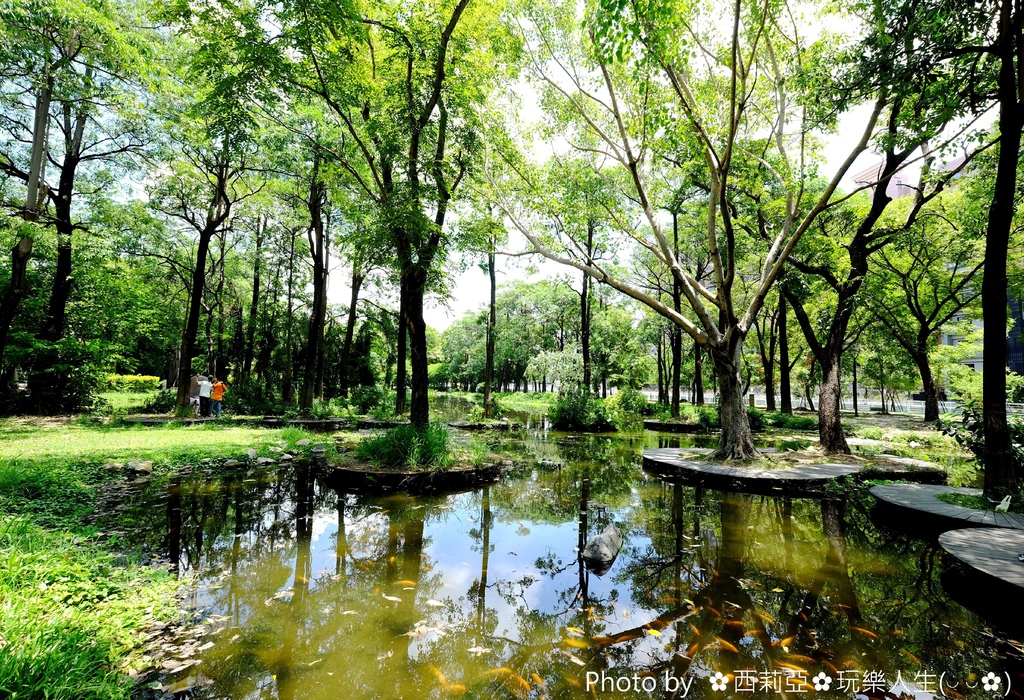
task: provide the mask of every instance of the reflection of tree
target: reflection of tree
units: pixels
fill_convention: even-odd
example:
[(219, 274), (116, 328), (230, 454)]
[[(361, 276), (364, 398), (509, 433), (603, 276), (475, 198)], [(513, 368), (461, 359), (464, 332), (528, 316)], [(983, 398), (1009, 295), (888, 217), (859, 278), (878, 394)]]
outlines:
[[(197, 603), (230, 618), (198, 671), (214, 679), (216, 697), (306, 697), (321, 692), (330, 697), (440, 697), (467, 685), (466, 697), (511, 697), (517, 682), (486, 671), (505, 667), (534, 686), (532, 672), (544, 680), (548, 697), (586, 698), (578, 686), (587, 671), (705, 676), (713, 670), (782, 671), (795, 665), (808, 671), (878, 668), (911, 680), (919, 665), (963, 679), (967, 671), (987, 668), (995, 643), (977, 632), (978, 621), (943, 596), (932, 545), (876, 528), (858, 501), (733, 497), (655, 481), (641, 474), (625, 439), (587, 438), (556, 445), (563, 467), (531, 467), (521, 475), (472, 493), (444, 498), (370, 497), (336, 492), (323, 484), (314, 470), (281, 469), (273, 479), (255, 473), (218, 481), (201, 476), (178, 478), (165, 485), (165, 503), (130, 507), (144, 538), (152, 538), (186, 570), (207, 571)], [(613, 516), (622, 526), (627, 542), (607, 578), (588, 577), (576, 551)], [(450, 545), (456, 551), (472, 550), (472, 569), (462, 590), (444, 591), (432, 556)], [(702, 679), (687, 697), (713, 697)], [(471, 646), (491, 649), (478, 658), (467, 653)], [(446, 570), (447, 581), (458, 583), (460, 571)], [(445, 601), (445, 606), (426, 606), (428, 597)], [(498, 573), (526, 564), (512, 575)]]

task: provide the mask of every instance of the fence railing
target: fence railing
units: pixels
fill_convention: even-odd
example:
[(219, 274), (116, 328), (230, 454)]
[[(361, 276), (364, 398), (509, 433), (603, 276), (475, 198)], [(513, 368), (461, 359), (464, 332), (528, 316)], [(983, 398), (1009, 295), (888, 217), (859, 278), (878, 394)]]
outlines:
[[(889, 412), (900, 413), (925, 414), (925, 402), (914, 400), (897, 398), (893, 401), (887, 398), (885, 403)], [(858, 412), (871, 413), (879, 413), (883, 412), (882, 402), (878, 399), (868, 399), (858, 398)], [(939, 401), (939, 407), (940, 413), (960, 413), (962, 404), (956, 401)], [(1018, 415), (1024, 415), (1024, 403), (1006, 403), (1007, 413)], [(794, 408), (809, 408), (805, 398), (801, 396), (792, 396), (792, 404)], [(764, 409), (767, 405), (766, 396), (762, 394), (755, 394), (754, 405), (758, 408)], [(853, 401), (851, 397), (844, 397), (841, 401), (842, 411), (853, 411)], [(657, 400), (657, 389), (644, 388), (643, 392), (652, 403)], [(705, 392), (705, 404), (717, 404), (717, 396), (712, 392)], [(776, 395), (776, 408), (781, 404), (781, 398)], [(689, 401), (688, 395), (683, 399)]]

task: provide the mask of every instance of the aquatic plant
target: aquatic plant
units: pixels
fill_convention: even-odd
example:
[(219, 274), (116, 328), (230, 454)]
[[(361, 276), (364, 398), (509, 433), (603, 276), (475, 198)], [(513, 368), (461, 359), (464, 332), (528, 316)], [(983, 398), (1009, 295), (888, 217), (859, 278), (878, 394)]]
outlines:
[(357, 457), (373, 464), (394, 467), (426, 467), (436, 469), (446, 468), (452, 464), (453, 460), (449, 446), (450, 434), (446, 426), (440, 423), (433, 423), (424, 428), (420, 428), (410, 425), (400, 425), (361, 442), (358, 446), (356, 452)]

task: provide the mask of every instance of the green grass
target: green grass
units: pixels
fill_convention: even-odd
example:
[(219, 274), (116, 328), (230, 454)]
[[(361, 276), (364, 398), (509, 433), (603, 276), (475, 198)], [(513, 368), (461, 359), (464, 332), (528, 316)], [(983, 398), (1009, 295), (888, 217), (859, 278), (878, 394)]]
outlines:
[(165, 570), (122, 561), (98, 543), (65, 533), (48, 531), (24, 520), (0, 516), (0, 650), (0, 697), (23, 699), (128, 700), (132, 684), (122, 670), (143, 665), (141, 659), (131, 653), (141, 640), (141, 631), (148, 623), (169, 620), (178, 615), (175, 594), (178, 584)]
[(295, 428), (274, 430), (209, 423), (191, 426), (172, 424), (151, 427), (106, 425), (48, 420), (9, 420), (0, 421), (0, 514), (24, 516), (41, 525), (83, 533), (83, 521), (94, 509), (96, 488), (104, 482), (118, 477), (118, 473), (106, 470), (103, 465), (113, 462), (125, 464), (131, 461), (153, 461), (156, 476), (184, 466), (196, 466), (207, 460), (219, 462), (229, 458), (243, 458), (249, 448), (257, 449), (257, 456), (274, 456), (269, 448), (284, 440), (294, 453), (297, 440), (308, 438), (314, 443), (327, 441)]
[(495, 394), (504, 410), (517, 411), (531, 413), (548, 413), (557, 401), (558, 394), (551, 392), (497, 392)]
[[(864, 416), (857, 419), (844, 415), (843, 422), (851, 426), (855, 437), (878, 441), (879, 445), (865, 445), (854, 448), (855, 454), (867, 455), (885, 453), (901, 457), (915, 458), (931, 462), (945, 469), (948, 475), (948, 483), (953, 486), (973, 486), (980, 477), (980, 471), (974, 456), (959, 446), (954, 439), (931, 427), (907, 421), (900, 423), (878, 416)], [(872, 425), (873, 421), (882, 425)]]
[(102, 467), (108, 461), (153, 460), (155, 479), (181, 465), (218, 464), (226, 458), (242, 458), (250, 447), (263, 457), (271, 455), (270, 447), (283, 440), (297, 454), (296, 441), (309, 437), (313, 443), (327, 441), (295, 428), (272, 430), (212, 424), (185, 427), (175, 424), (150, 427), (40, 419), (30, 420), (0, 420), (0, 697), (21, 700), (49, 699), (129, 700), (132, 684), (123, 673), (127, 667), (143, 668), (146, 660), (138, 654), (142, 630), (151, 622), (168, 621), (177, 614), (176, 581), (165, 570), (141, 565), (132, 555), (112, 550), (117, 540), (97, 538), (95, 527), (84, 523), (95, 507), (98, 492), (104, 482), (121, 476)]
[(111, 391), (97, 394), (103, 413), (122, 414), (127, 414), (141, 412), (148, 403), (152, 401), (157, 392), (144, 392), (140, 393)]
[(438, 423), (432, 423), (425, 430), (409, 425), (401, 425), (364, 440), (358, 444), (356, 454), (358, 458), (380, 466), (413, 468), (422, 467), (433, 469), (444, 469), (450, 466), (454, 461), (450, 445), (450, 433), (445, 425)]
[[(984, 495), (973, 495), (957, 493), (942, 493), (935, 496), (939, 500), (954, 505), (975, 509), (989, 511), (994, 510), (995, 506)], [(1020, 508), (1022, 504), (1019, 499), (1014, 498), (1011, 502), (1009, 510), (1012, 512), (1021, 512)]]

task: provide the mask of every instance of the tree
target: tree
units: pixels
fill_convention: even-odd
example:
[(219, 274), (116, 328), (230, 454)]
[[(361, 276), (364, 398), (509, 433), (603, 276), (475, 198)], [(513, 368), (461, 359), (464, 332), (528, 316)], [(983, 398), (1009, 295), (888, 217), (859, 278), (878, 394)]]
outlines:
[(960, 190), (940, 200), (909, 230), (904, 232), (886, 249), (879, 252), (879, 260), (869, 274), (866, 303), (876, 317), (885, 325), (892, 337), (908, 354), (918, 368), (925, 396), (925, 422), (939, 420), (938, 385), (929, 359), (935, 334), (966, 307), (973, 304), (982, 293), (978, 280), (984, 261), (977, 223), (971, 221), (973, 208)]
[[(811, 172), (807, 139), (815, 125), (808, 107), (813, 95), (792, 90), (808, 74), (802, 62), (812, 57), (795, 27), (783, 32), (785, 7), (736, 4), (728, 11), (732, 26), (725, 37), (696, 21), (699, 13), (721, 9), (658, 2), (625, 8), (611, 0), (590, 5), (586, 22), (579, 22), (574, 3), (535, 4), (519, 24), (531, 51), (531, 71), (544, 87), (552, 118), (564, 125), (571, 148), (599, 154), (622, 173), (643, 228), (632, 225), (630, 218), (613, 217), (616, 228), (634, 244), (647, 248), (674, 276), (698, 322), (620, 278), (595, 259), (573, 259), (565, 251), (584, 248), (578, 237), (561, 240), (548, 231), (570, 237), (527, 161), (506, 152), (500, 165), (492, 159), (491, 179), (496, 201), (537, 253), (577, 269), (651, 307), (688, 333), (713, 359), (720, 392), (722, 433), (715, 457), (722, 459), (758, 459), (741, 396), (741, 359), (744, 340), (791, 251), (831, 199), (833, 192), (857, 155), (865, 149), (888, 97), (874, 94), (875, 106), (849, 157), (809, 204), (805, 181)], [(712, 286), (706, 286), (677, 260), (658, 211), (657, 168), (667, 160), (684, 162), (704, 192), (706, 238), (713, 272)], [(754, 268), (746, 269), (737, 254), (743, 235), (736, 198), (741, 187), (758, 191), (775, 204), (769, 237)], [(737, 279), (747, 276), (757, 281), (748, 295), (735, 289)], [(755, 89), (765, 75), (772, 90)], [(601, 171), (607, 178), (613, 166)]]
[(411, 9), (400, 3), (378, 3), (368, 6), (291, 3), (261, 5), (260, 21), (280, 28), (280, 35), (270, 36), (264, 28), (249, 38), (260, 47), (249, 53), (254, 65), (274, 65), (275, 75), (293, 90), (321, 103), (346, 136), (341, 148), (323, 148), (350, 192), (366, 201), (376, 216), (372, 232), (392, 253), (400, 290), (401, 335), (408, 333), (412, 369), (411, 422), (422, 427), (428, 423), (428, 372), (423, 297), (451, 243), (445, 225), (449, 207), (472, 163), (481, 111), (501, 64), (494, 33), (499, 30), (489, 5), (461, 0), (454, 4), (419, 5)]
[[(108, 196), (113, 172), (130, 164), (129, 157), (142, 149), (148, 121), (142, 108), (146, 93), (139, 89), (152, 67), (153, 33), (142, 28), (130, 5), (104, 0), (78, 0), (68, 3), (46, 2), (14, 5), (0, 11), (0, 43), (10, 50), (0, 66), (3, 90), (0, 94), (0, 129), (6, 136), (0, 144), (0, 173), (25, 184), (28, 194), (13, 201), (5, 196), (4, 207), (21, 213), (23, 218), (53, 229), (57, 236), (56, 257), (49, 301), (38, 329), (38, 340), (51, 345), (64, 338), (68, 303), (72, 290), (72, 245), (75, 232), (89, 229), (82, 218), (78, 199), (95, 200)], [(27, 225), (21, 229), (18, 242), (12, 250), (12, 274), (0, 317), (0, 364), (11, 322), (27, 292), (25, 274), (37, 229)], [(52, 351), (39, 355), (37, 363), (52, 365), (61, 363)], [(32, 400), (44, 398), (53, 388), (36, 383)], [(24, 94), (36, 97), (31, 107), (23, 99)]]

